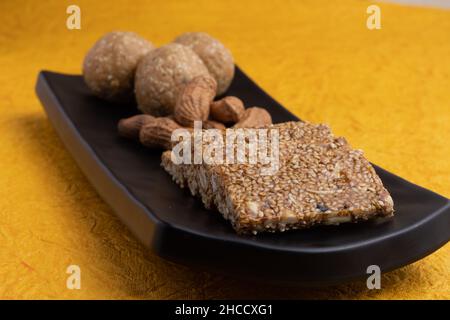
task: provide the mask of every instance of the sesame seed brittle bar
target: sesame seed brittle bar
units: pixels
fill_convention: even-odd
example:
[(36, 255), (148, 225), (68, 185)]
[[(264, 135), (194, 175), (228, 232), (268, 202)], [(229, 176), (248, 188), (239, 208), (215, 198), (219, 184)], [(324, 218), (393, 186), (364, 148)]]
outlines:
[(171, 151), (164, 152), (162, 156), (162, 165), (180, 187), (188, 187), (193, 195), (200, 197), (207, 208), (216, 208), (238, 233), (272, 232), (303, 228), (321, 224), (332, 225), (348, 222), (355, 222), (379, 216), (392, 216), (394, 211), (392, 199), (372, 166), (359, 150), (352, 149), (343, 137), (334, 137), (327, 125), (317, 125), (304, 122), (288, 122), (280, 124), (270, 125), (266, 129), (279, 129), (279, 169), (271, 175), (262, 175), (260, 170), (268, 165), (259, 163), (253, 164), (246, 163), (234, 164), (174, 164), (171, 160)]

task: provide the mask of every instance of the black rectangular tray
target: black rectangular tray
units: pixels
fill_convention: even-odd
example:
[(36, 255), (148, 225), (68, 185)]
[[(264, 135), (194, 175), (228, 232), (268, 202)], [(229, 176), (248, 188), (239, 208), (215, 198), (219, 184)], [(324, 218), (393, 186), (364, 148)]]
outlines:
[[(139, 113), (135, 106), (115, 105), (94, 97), (85, 85), (81, 76), (60, 74), (44, 71), (38, 75), (36, 91), (53, 125), (82, 170), (101, 195), (121, 219), (143, 243), (158, 255), (172, 261), (212, 271), (259, 281), (297, 285), (327, 285), (366, 277), (367, 266), (375, 264), (384, 272), (409, 264), (435, 251), (450, 239), (450, 207), (448, 199), (411, 183), (378, 167), (376, 170), (394, 199), (396, 214), (392, 219), (380, 219), (364, 223), (342, 225), (338, 227), (322, 227), (276, 234), (260, 234), (256, 236), (238, 236), (218, 212), (206, 210), (201, 203), (177, 186), (160, 166), (160, 151), (151, 150), (118, 136), (116, 126), (120, 119)], [(227, 95), (240, 96), (247, 106), (263, 106), (270, 112), (275, 123), (298, 119), (263, 91), (237, 67), (236, 74)]]

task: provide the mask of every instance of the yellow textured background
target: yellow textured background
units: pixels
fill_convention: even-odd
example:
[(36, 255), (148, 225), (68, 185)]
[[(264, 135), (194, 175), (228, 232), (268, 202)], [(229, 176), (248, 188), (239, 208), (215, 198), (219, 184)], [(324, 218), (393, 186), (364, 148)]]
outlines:
[[(70, 31), (65, 28), (66, 7), (75, 1), (4, 1), (0, 4), (0, 298), (346, 298), (450, 298), (450, 244), (432, 255), (411, 265), (383, 276), (381, 291), (368, 291), (363, 283), (316, 289), (293, 289), (250, 283), (194, 270), (167, 262), (147, 252), (115, 217), (108, 205), (100, 199), (68, 153), (47, 119), (34, 93), (34, 84), (39, 70), (44, 69), (79, 74), (84, 53), (101, 34), (116, 29), (136, 31), (159, 45), (169, 42), (177, 35), (186, 31), (206, 31), (219, 38), (231, 49), (239, 65), (268, 92), (301, 118), (311, 121), (329, 123), (337, 134), (346, 136), (355, 147), (364, 149), (370, 160), (413, 182), (450, 197), (450, 27), (450, 11), (382, 4), (382, 30), (370, 31), (366, 28), (366, 9), (369, 3), (364, 1), (244, 1), (76, 1), (82, 11), (82, 30)], [(82, 290), (66, 290), (66, 268), (70, 263), (81, 266)]]

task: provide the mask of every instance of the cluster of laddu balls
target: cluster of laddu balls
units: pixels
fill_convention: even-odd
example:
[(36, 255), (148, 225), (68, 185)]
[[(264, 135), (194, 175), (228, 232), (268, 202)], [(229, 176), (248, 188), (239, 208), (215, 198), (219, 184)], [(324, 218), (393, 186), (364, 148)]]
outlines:
[[(137, 138), (141, 129), (149, 119), (160, 119), (152, 122), (154, 132), (164, 130), (158, 126), (166, 126), (170, 122), (179, 119), (186, 119), (188, 123), (181, 123), (181, 126), (191, 127), (190, 115), (196, 112), (204, 115), (204, 101), (208, 95), (207, 113), (209, 114), (210, 106), (216, 96), (221, 95), (227, 91), (234, 77), (234, 60), (230, 51), (218, 40), (203, 32), (188, 32), (177, 37), (170, 43), (157, 48), (151, 42), (132, 32), (110, 32), (100, 38), (88, 52), (83, 62), (83, 76), (86, 84), (95, 95), (111, 102), (129, 105), (134, 103), (143, 114), (119, 123), (119, 131), (132, 138)], [(264, 109), (255, 107), (246, 109), (241, 101), (236, 97), (226, 97), (220, 101), (215, 102), (216, 121), (205, 121), (207, 127), (220, 129), (243, 118), (249, 118), (240, 127), (252, 126), (255, 121), (261, 125), (271, 122), (271, 117)], [(180, 108), (179, 117), (174, 119), (174, 111), (179, 103), (184, 104)], [(143, 140), (150, 141), (148, 146), (154, 146), (154, 136), (149, 139), (139, 139), (145, 144)], [(182, 121), (172, 122), (170, 128), (176, 128)], [(204, 93), (213, 86), (213, 93)]]

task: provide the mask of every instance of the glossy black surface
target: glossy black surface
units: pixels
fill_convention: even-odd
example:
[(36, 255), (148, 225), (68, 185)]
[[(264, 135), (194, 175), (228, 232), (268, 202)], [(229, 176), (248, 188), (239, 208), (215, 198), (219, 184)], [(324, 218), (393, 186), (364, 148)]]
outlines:
[[(173, 261), (223, 273), (254, 279), (260, 281), (301, 285), (326, 285), (354, 279), (366, 276), (366, 267), (372, 264), (380, 265), (382, 271), (392, 270), (421, 258), (437, 249), (450, 239), (450, 209), (449, 200), (432, 192), (410, 183), (380, 168), (375, 168), (395, 201), (396, 216), (392, 219), (371, 221), (366, 223), (342, 225), (338, 227), (322, 227), (299, 231), (251, 236), (238, 236), (219, 213), (206, 210), (200, 202), (178, 187), (160, 166), (160, 152), (151, 150), (119, 137), (116, 130), (118, 120), (138, 112), (134, 106), (114, 105), (92, 96), (80, 76), (65, 75), (49, 72), (40, 72), (36, 91), (51, 121), (81, 168), (100, 194), (115, 210), (117, 214), (136, 236), (157, 254)], [(247, 106), (265, 106), (272, 115), (274, 123), (297, 119), (247, 78), (238, 68), (235, 78), (227, 94), (241, 97)]]

